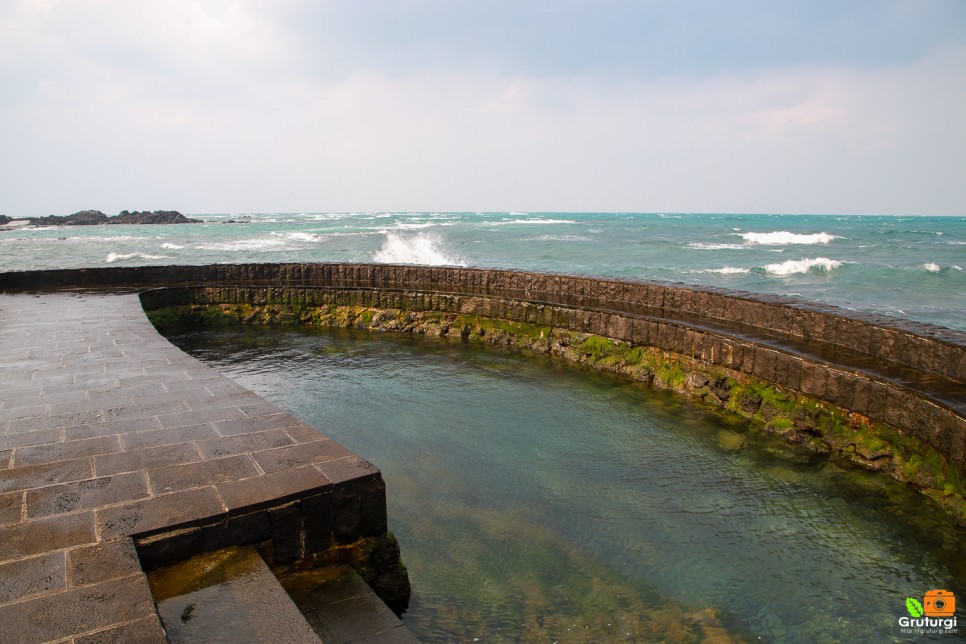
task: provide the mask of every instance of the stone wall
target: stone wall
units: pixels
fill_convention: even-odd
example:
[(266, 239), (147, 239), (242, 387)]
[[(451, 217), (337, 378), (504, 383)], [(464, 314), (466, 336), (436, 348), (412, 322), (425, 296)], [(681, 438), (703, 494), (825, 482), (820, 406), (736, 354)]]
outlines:
[(669, 283), (605, 279), (504, 270), (369, 264), (243, 264), (235, 265), (121, 267), (0, 273), (0, 290), (21, 290), (66, 287), (133, 287), (206, 284), (395, 289), (486, 296), (540, 303), (557, 304), (604, 313), (625, 313), (686, 321), (711, 327), (723, 325), (732, 333), (744, 331), (841, 348), (966, 383), (966, 334), (930, 324), (855, 312), (778, 296)]
[(575, 330), (644, 346), (651, 346), (780, 385), (907, 432), (937, 449), (960, 468), (966, 467), (966, 426), (964, 396), (966, 377), (966, 334), (951, 329), (879, 316), (864, 315), (780, 297), (665, 283), (614, 280), (504, 270), (364, 264), (250, 264), (236, 265), (144, 267), (0, 273), (0, 290), (19, 290), (53, 288), (125, 288), (170, 287), (141, 295), (147, 309), (192, 302), (269, 304), (275, 301), (290, 306), (318, 306), (336, 303), (381, 308), (455, 312)]

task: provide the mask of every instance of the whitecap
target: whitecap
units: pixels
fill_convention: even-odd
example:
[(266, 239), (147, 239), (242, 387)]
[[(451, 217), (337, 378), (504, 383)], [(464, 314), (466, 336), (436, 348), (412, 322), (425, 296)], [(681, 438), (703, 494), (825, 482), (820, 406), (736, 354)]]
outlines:
[(414, 236), (404, 236), (393, 233), (387, 233), (386, 238), (379, 250), (374, 253), (372, 258), (374, 262), (383, 263), (430, 265), (436, 266), (447, 265), (465, 266), (466, 264), (458, 258), (446, 254), (442, 248), (439, 240), (421, 233)]
[(423, 229), (445, 224), (441, 224), (432, 222), (423, 222), (421, 223), (417, 220), (412, 220), (417, 223), (403, 222), (397, 222), (393, 224), (393, 228), (398, 229)]
[(199, 250), (206, 250), (232, 252), (237, 251), (257, 251), (278, 250), (285, 247), (285, 241), (281, 239), (252, 238), (220, 243), (203, 243), (194, 247)]
[(722, 268), (716, 269), (709, 269), (700, 271), (706, 273), (714, 273), (723, 275), (742, 274), (746, 274), (751, 272), (750, 269), (735, 267), (727, 266)]
[(689, 248), (700, 250), (740, 250), (747, 249), (748, 245), (737, 244), (715, 243), (689, 242), (686, 246)]
[(807, 245), (812, 245), (819, 244), (826, 245), (835, 239), (837, 239), (841, 237), (824, 232), (812, 234), (800, 234), (787, 231), (774, 231), (776, 232), (761, 233), (749, 232), (740, 234), (746, 243), (762, 245), (786, 245), (790, 244)]
[(317, 234), (306, 232), (298, 232), (282, 233), (272, 232), (270, 235), (296, 241), (315, 242), (319, 242), (324, 240), (323, 236)]
[(941, 267), (937, 264), (933, 262), (929, 262), (924, 264), (919, 267), (929, 272), (936, 273), (941, 272)]
[(185, 247), (184, 246), (166, 242), (166, 243), (161, 244), (161, 248), (166, 249), (173, 250), (177, 250), (182, 249)]
[(138, 253), (121, 254), (121, 253), (110, 252), (105, 256), (104, 263), (114, 263), (120, 261), (138, 258), (145, 259), (165, 259), (169, 256), (163, 256)]
[(842, 266), (843, 262), (823, 257), (817, 258), (804, 258), (800, 260), (790, 260), (780, 263), (766, 265), (763, 267), (766, 272), (772, 275), (779, 276), (784, 276), (801, 273), (816, 272), (829, 272)]
[(496, 222), (484, 222), (485, 225), (493, 226), (514, 225), (526, 225), (549, 224), (576, 224), (579, 222), (572, 220), (549, 219), (543, 218), (537, 218), (533, 219), (506, 219)]
[(536, 241), (590, 241), (590, 238), (585, 236), (577, 235), (559, 234), (561, 235), (546, 234), (548, 235), (542, 235), (534, 238), (530, 238), (529, 240)]

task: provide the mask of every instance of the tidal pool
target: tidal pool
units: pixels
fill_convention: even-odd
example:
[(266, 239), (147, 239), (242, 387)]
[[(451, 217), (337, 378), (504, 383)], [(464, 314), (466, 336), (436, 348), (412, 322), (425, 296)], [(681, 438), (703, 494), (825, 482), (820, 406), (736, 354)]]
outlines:
[(966, 600), (966, 537), (924, 498), (892, 479), (807, 453), (776, 438), (760, 434), (743, 420), (705, 409), (679, 397), (534, 354), (409, 335), (291, 327), (245, 328), (171, 332), (168, 337), (178, 346), (319, 429), (379, 466), (388, 485), (389, 526), (398, 538), (414, 591), (403, 621), (423, 641), (770, 641), (791, 642), (906, 641), (930, 638), (900, 633), (906, 597), (921, 598), (930, 589), (946, 589)]

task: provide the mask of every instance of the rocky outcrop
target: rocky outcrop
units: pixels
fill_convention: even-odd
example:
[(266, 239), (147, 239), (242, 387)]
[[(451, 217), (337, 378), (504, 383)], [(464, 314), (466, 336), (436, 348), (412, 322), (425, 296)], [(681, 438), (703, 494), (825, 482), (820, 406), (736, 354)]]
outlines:
[(139, 211), (131, 212), (124, 210), (115, 217), (108, 220), (106, 223), (111, 224), (171, 224), (194, 223), (203, 223), (199, 220), (188, 218), (176, 211), (156, 211), (152, 212), (144, 211)]
[(65, 216), (50, 215), (46, 217), (36, 218), (30, 218), (30, 224), (36, 226), (82, 225), (98, 225), (107, 223), (108, 217), (102, 212), (94, 210), (84, 210)]
[[(130, 212), (125, 210), (115, 217), (109, 217), (102, 212), (94, 210), (84, 210), (65, 216), (50, 215), (46, 217), (34, 218), (29, 219), (31, 226), (61, 226), (119, 224), (165, 224), (202, 223), (201, 220), (188, 218), (176, 211)], [(1, 225), (8, 222), (0, 222)]]
[(5, 225), (9, 223), (14, 220), (8, 216), (4, 215), (0, 215), (0, 226), (1, 226)]

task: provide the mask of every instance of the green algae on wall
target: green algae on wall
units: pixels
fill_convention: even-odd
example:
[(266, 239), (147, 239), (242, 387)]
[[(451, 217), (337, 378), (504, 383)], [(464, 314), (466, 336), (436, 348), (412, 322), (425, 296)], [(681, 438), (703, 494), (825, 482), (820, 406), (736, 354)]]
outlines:
[(961, 525), (966, 526), (966, 483), (962, 472), (935, 448), (894, 428), (795, 391), (725, 368), (709, 365), (699, 360), (656, 348), (562, 328), (467, 314), (330, 304), (319, 306), (294, 304), (284, 298), (269, 298), (268, 304), (194, 304), (164, 307), (146, 312), (151, 322), (159, 328), (187, 325), (281, 325), (294, 324), (411, 333), (515, 347), (543, 353), (676, 392), (755, 421), (765, 431), (775, 433), (810, 450), (827, 453), (889, 475), (916, 488), (935, 501)]

